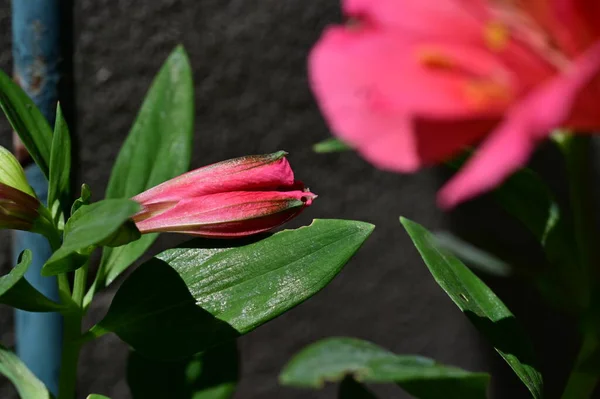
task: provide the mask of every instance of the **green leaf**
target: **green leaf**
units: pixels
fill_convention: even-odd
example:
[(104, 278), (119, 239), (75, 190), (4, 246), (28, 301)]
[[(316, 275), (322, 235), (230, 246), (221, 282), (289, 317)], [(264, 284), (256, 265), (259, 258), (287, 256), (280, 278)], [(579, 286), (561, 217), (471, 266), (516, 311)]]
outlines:
[(313, 151), (317, 153), (323, 153), (340, 152), (352, 150), (352, 148), (347, 144), (339, 139), (334, 138), (330, 138), (313, 145)]
[(450, 233), (444, 232), (435, 233), (436, 244), (441, 248), (449, 251), (473, 267), (490, 274), (502, 277), (509, 277), (513, 272), (511, 265), (491, 254), (457, 237)]
[(18, 134), (21, 140), (33, 159), (40, 168), (46, 177), (49, 178), (50, 153), (52, 138), (52, 131), (48, 123), (45, 118), (27, 94), (7, 75), (2, 71), (0, 71), (0, 105), (15, 132)]
[(226, 399), (232, 397), (235, 391), (239, 375), (239, 357), (235, 341), (230, 341), (222, 345), (209, 349), (202, 353), (181, 361), (171, 362), (162, 362), (146, 358), (134, 351), (130, 352), (127, 368), (127, 378), (133, 399)]
[(43, 383), (39, 380), (36, 377), (16, 355), (1, 345), (0, 346), (0, 373), (8, 378), (14, 385), (21, 398), (32, 399), (51, 399), (51, 396)]
[(527, 228), (540, 242), (544, 243), (548, 231), (554, 227), (554, 225), (559, 218), (559, 209), (551, 193), (546, 185), (535, 172), (527, 169), (522, 169), (511, 177), (500, 187), (496, 190), (495, 195), (496, 199), (504, 208), (508, 212), (524, 224)]
[(32, 261), (32, 252), (29, 250), (24, 250), (21, 254), (17, 265), (6, 275), (0, 277), (0, 303), (8, 305), (20, 309), (33, 312), (46, 312), (63, 310), (64, 306), (54, 302), (41, 293), (32, 286), (27, 281), (24, 276)]
[(111, 236), (140, 209), (140, 205), (135, 201), (124, 199), (110, 199), (83, 206), (75, 212), (65, 225), (65, 233), (62, 245), (50, 258), (42, 268), (42, 275), (47, 276), (73, 271), (82, 266), (90, 252), (90, 248)]
[(122, 224), (118, 230), (106, 239), (98, 244), (100, 246), (104, 246), (113, 248), (122, 246), (140, 239), (141, 233), (133, 220), (128, 220)]
[(140, 239), (123, 246), (116, 248), (111, 248), (107, 247), (103, 248), (103, 254), (101, 262), (99, 288), (109, 285), (122, 273), (147, 251), (159, 235), (156, 233), (142, 235)]
[[(562, 230), (566, 228), (561, 221), (560, 209), (548, 187), (538, 174), (527, 168), (522, 168), (511, 176), (499, 187), (494, 192), (494, 196), (497, 202), (510, 214), (522, 223), (538, 240), (545, 247), (550, 233), (557, 229)], [(449, 166), (457, 170), (464, 165), (470, 156), (470, 152), (467, 153), (449, 162)], [(566, 245), (568, 241), (554, 244)], [(571, 247), (567, 253), (573, 252)], [(558, 235), (564, 235), (564, 230)]]
[(573, 273), (573, 268), (580, 264), (581, 260), (579, 255), (571, 221), (561, 213), (561, 209), (547, 186), (540, 176), (528, 169), (523, 169), (508, 179), (494, 194), (497, 201), (506, 211), (522, 223), (535, 237), (540, 243), (550, 264), (544, 267), (536, 282), (540, 291), (550, 303), (570, 312), (582, 312), (589, 302), (589, 291), (583, 287), (588, 286), (583, 273)]
[(570, 225), (561, 214), (560, 208), (545, 182), (534, 172), (528, 169), (522, 169), (509, 178), (505, 183), (494, 192), (497, 202), (510, 214), (518, 220), (533, 234), (543, 247), (550, 262), (555, 264), (572, 265), (573, 259), (577, 259), (576, 244), (573, 237)]
[(87, 399), (110, 399), (109, 397), (97, 394), (92, 394), (88, 395)]
[[(562, 214), (560, 207), (549, 188), (539, 175), (530, 169), (524, 168), (515, 173), (502, 185), (493, 192), (496, 201), (508, 213), (524, 225), (539, 242), (544, 251), (549, 264), (543, 266), (536, 276), (534, 283), (547, 301), (560, 309), (569, 313), (579, 313), (585, 310), (589, 301), (589, 290), (581, 288), (587, 286), (584, 273), (573, 273), (573, 267), (579, 265), (581, 261), (577, 248), (573, 226), (569, 217)], [(464, 163), (467, 157), (463, 156), (451, 161), (450, 166), (457, 169)]]
[[(541, 178), (533, 171), (527, 168), (522, 168), (511, 176), (500, 186), (494, 192), (495, 200), (509, 213), (521, 222), (540, 242), (544, 241), (547, 233), (558, 219), (558, 207), (551, 192)], [(448, 162), (449, 166), (456, 170), (460, 169), (467, 161), (471, 155), (471, 150)]]
[(543, 384), (542, 376), (537, 368), (530, 340), (517, 322), (514, 316), (488, 286), (484, 283), (458, 259), (438, 247), (433, 235), (420, 225), (405, 218), (400, 218), (402, 223), (436, 281), (477, 328), (489, 341), (527, 387), (535, 398), (542, 398)]
[(60, 200), (63, 208), (69, 196), (70, 184), (71, 154), (71, 142), (69, 130), (63, 115), (60, 104), (57, 104), (56, 118), (51, 150), (50, 162), (48, 196), (48, 206), (52, 207), (55, 201)]
[(181, 247), (166, 251), (141, 266), (126, 279), (116, 294), (105, 318), (89, 333), (98, 336), (110, 331), (115, 333), (144, 356), (161, 359), (169, 359), (188, 356), (227, 340), (248, 332), (308, 299), (331, 281), (372, 232), (374, 226), (363, 222), (339, 220), (315, 220), (312, 225), (293, 230), (286, 230), (259, 240), (255, 237), (244, 240), (192, 240)]
[(236, 338), (240, 334), (228, 324), (220, 320), (197, 304), (180, 275), (164, 261), (154, 258), (136, 269), (123, 283), (117, 292), (105, 317), (87, 333), (87, 337), (97, 337), (109, 332), (114, 332), (124, 341), (145, 357), (162, 360), (172, 360), (185, 358), (204, 350), (218, 343)]
[(363, 385), (359, 383), (350, 376), (346, 376), (342, 381), (339, 388), (338, 397), (340, 399), (377, 399), (376, 395), (370, 391)]
[(458, 368), (440, 364), (431, 359), (418, 356), (397, 355), (369, 342), (352, 338), (341, 338), (336, 337), (322, 340), (305, 348), (286, 365), (279, 378), (281, 384), (309, 388), (322, 388), (326, 382), (337, 382), (349, 375), (358, 382), (377, 383), (396, 383), (413, 396), (422, 399), (450, 399), (485, 398), (490, 378), (486, 373), (473, 373)]
[[(192, 70), (183, 47), (179, 46), (170, 55), (160, 70), (147, 94), (136, 120), (115, 162), (106, 193), (106, 198), (130, 198), (146, 190), (187, 171), (190, 163), (193, 134), (194, 100)], [(102, 260), (102, 285), (108, 285), (147, 250), (156, 238), (158, 234), (149, 234), (128, 245), (115, 249), (105, 249)]]

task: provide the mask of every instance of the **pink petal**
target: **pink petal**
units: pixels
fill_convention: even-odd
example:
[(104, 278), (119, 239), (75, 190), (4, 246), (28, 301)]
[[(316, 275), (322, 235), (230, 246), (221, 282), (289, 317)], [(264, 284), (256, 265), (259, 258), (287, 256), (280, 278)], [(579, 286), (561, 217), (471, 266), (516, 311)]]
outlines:
[[(312, 51), (309, 61), (311, 85), (326, 120), (334, 133), (350, 144), (377, 166), (387, 169), (406, 172), (414, 171), (424, 164), (442, 160), (423, 159), (419, 147), (423, 143), (413, 127), (415, 118), (429, 118), (440, 120), (470, 119), (500, 117), (516, 93), (509, 73), (505, 71), (497, 57), (480, 48), (460, 45), (416, 43), (399, 34), (367, 28), (354, 32), (344, 28), (331, 28)], [(464, 133), (457, 131), (452, 141), (441, 140), (449, 146), (446, 152), (437, 142), (436, 156), (445, 157), (483, 135), (486, 131), (472, 130)], [(469, 98), (468, 87), (471, 82), (497, 83), (499, 96)], [(428, 68), (421, 57), (430, 53), (453, 64), (450, 68)]]
[(499, 117), (492, 117), (490, 118), (470, 118), (450, 120), (422, 119), (417, 119), (414, 124), (414, 129), (418, 140), (417, 149), (420, 157), (425, 165), (432, 165), (449, 159), (477, 142), (497, 125)]
[(255, 234), (257, 230), (264, 231), (271, 229), (285, 222), (311, 204), (315, 196), (309, 192), (302, 191), (276, 192), (260, 191), (256, 192), (232, 192), (212, 194), (183, 200), (168, 211), (136, 223), (142, 233), (162, 231), (179, 232), (204, 236), (215, 236), (217, 231), (219, 236), (233, 236)]
[(344, 11), (347, 16), (357, 18), (367, 24), (373, 24), (390, 30), (401, 30), (420, 37), (429, 38), (442, 38), (447, 39), (449, 33), (456, 39), (465, 39), (472, 40), (480, 35), (482, 25), (486, 19), (488, 13), (485, 6), (484, 0), (417, 0), (413, 1), (391, 0), (343, 0)]
[(569, 55), (577, 55), (593, 44), (600, 34), (600, 28), (597, 23), (600, 19), (600, 3), (596, 0), (553, 0), (549, 1), (554, 23), (552, 29), (556, 36), (562, 43)]
[(516, 105), (469, 162), (440, 192), (438, 198), (440, 206), (444, 208), (451, 208), (459, 203), (492, 189), (503, 182), (509, 175), (526, 163), (537, 142), (568, 121), (575, 110), (573, 108), (579, 95), (600, 72), (600, 42), (598, 42), (583, 55), (566, 71), (556, 77)]
[[(397, 171), (408, 171), (405, 167), (405, 160), (399, 156), (405, 148), (404, 140), (408, 137), (414, 138), (414, 150), (420, 166), (431, 165), (446, 160), (477, 141), (497, 123), (497, 119), (432, 120), (417, 119), (409, 126), (404, 128), (401, 124), (406, 120), (399, 120), (395, 130), (390, 130), (388, 134), (380, 134), (374, 137), (364, 146), (359, 149), (360, 153), (369, 161), (376, 166), (384, 170)], [(401, 129), (408, 129), (403, 134)]]
[(294, 186), (294, 174), (285, 156), (285, 151), (272, 154), (242, 157), (221, 162), (207, 166), (191, 171), (152, 188), (132, 198), (144, 205), (162, 202), (170, 202), (207, 194), (232, 191), (269, 190), (282, 189)]
[(291, 207), (277, 213), (263, 216), (253, 219), (241, 222), (231, 222), (220, 224), (204, 225), (202, 229), (185, 231), (176, 231), (178, 233), (201, 237), (212, 238), (237, 238), (266, 232), (284, 224), (298, 215), (304, 210), (304, 207)]

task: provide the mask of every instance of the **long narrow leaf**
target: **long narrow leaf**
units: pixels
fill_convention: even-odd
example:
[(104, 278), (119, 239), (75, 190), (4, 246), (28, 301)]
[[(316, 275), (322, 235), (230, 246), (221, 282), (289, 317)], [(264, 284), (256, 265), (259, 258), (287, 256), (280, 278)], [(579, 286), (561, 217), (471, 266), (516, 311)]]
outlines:
[(0, 70), (0, 107), (4, 112), (14, 130), (19, 136), (24, 145), (36, 163), (40, 168), (46, 177), (49, 178), (50, 155), (52, 138), (52, 131), (47, 121), (40, 111), (29, 97), (10, 77)]
[(514, 316), (493, 291), (456, 257), (439, 248), (434, 236), (422, 226), (405, 218), (400, 220), (439, 286), (444, 290), (475, 326), (489, 341), (527, 387), (535, 399), (542, 398), (543, 384), (542, 376), (537, 367), (530, 340), (517, 322)]
[(51, 399), (51, 396), (45, 386), (27, 367), (15, 354), (0, 345), (0, 373), (7, 377), (14, 385), (18, 392), (21, 398), (32, 399)]
[[(178, 46), (170, 55), (155, 78), (147, 94), (134, 124), (115, 162), (106, 192), (106, 198), (130, 198), (150, 188), (187, 171), (190, 163), (193, 133), (194, 105), (193, 80), (190, 62), (182, 46)], [(101, 270), (101, 285), (109, 284), (148, 249), (158, 234), (149, 234), (128, 245), (117, 248), (106, 248), (103, 254)]]
[(71, 142), (69, 130), (63, 115), (60, 105), (57, 105), (56, 118), (52, 144), (50, 162), (48, 200), (48, 206), (52, 207), (57, 200), (61, 200), (63, 209), (65, 207), (70, 187), (71, 153)]

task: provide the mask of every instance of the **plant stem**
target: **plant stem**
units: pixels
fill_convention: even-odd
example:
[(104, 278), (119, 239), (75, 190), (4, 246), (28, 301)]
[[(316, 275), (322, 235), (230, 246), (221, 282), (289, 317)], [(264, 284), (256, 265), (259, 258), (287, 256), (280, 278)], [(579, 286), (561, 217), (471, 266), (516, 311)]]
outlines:
[[(71, 296), (71, 290), (68, 273), (62, 273), (57, 275), (58, 288), (59, 292), (59, 296), (63, 304), (67, 305), (72, 308), (76, 307)], [(73, 312), (73, 309), (69, 310)]]
[(79, 341), (81, 334), (81, 313), (78, 308), (77, 310), (64, 315), (64, 322), (63, 343), (59, 384), (59, 392), (58, 399), (75, 399), (76, 384), (77, 378), (77, 369), (81, 344)]
[(600, 376), (590, 368), (585, 369), (584, 364), (586, 360), (589, 361), (591, 356), (595, 354), (598, 349), (598, 343), (594, 334), (586, 334), (576, 360), (575, 366), (570, 375), (564, 392), (561, 398), (564, 399), (583, 399), (591, 397), (598, 382)]
[[(87, 277), (88, 267), (88, 261), (82, 267), (76, 271), (73, 296), (71, 296), (71, 291), (68, 273), (62, 273), (57, 276), (58, 287), (61, 300), (69, 308), (63, 313), (64, 323), (61, 361), (59, 381), (59, 390), (58, 399), (75, 399), (77, 376), (77, 369), (80, 349), (82, 344), (80, 339), (81, 337), (82, 305)], [(56, 227), (50, 213), (46, 208), (42, 206), (40, 212), (43, 220), (39, 232), (47, 238), (53, 253), (61, 246), (61, 238), (59, 230)]]
[(105, 269), (104, 256), (101, 261), (95, 277), (89, 289), (84, 296), (83, 305), (84, 312), (87, 310), (92, 301), (94, 296), (98, 290), (103, 288), (105, 283)]
[(65, 320), (63, 338), (62, 358), (59, 385), (59, 394), (58, 399), (74, 399), (76, 390), (77, 370), (80, 349), (83, 343), (81, 339), (81, 323), (84, 312), (83, 307), (83, 302), (87, 280), (89, 265), (89, 258), (83, 266), (76, 270), (75, 274), (72, 300), (74, 307), (72, 311), (64, 315)]
[[(53, 253), (57, 251), (60, 248), (62, 239), (59, 231), (58, 231), (51, 218), (50, 211), (42, 205), (39, 210), (44, 223), (40, 224), (45, 227), (38, 232), (42, 234), (46, 237)], [(70, 285), (67, 273), (62, 273), (57, 276), (59, 295), (63, 303), (70, 305), (71, 293)]]
[(89, 258), (83, 266), (75, 271), (75, 275), (73, 293), (73, 299), (79, 308), (83, 308), (83, 303), (85, 291), (87, 283), (87, 279), (89, 266)]

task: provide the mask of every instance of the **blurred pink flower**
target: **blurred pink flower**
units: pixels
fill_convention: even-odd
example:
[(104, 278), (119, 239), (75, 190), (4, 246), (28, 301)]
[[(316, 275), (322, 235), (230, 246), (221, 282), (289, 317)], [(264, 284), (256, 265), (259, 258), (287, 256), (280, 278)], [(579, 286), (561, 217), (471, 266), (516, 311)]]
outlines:
[(204, 237), (232, 238), (250, 235), (270, 230), (286, 222), (296, 216), (316, 198), (301, 182), (295, 181), (293, 172), (285, 156), (285, 152), (281, 151), (273, 154), (243, 157), (221, 162), (191, 171), (148, 190), (133, 198), (144, 207), (133, 219), (141, 233), (162, 232), (175, 232)]
[(309, 63), (310, 81), (322, 111), (333, 132), (356, 149), (367, 159), (380, 168), (393, 171), (408, 172), (449, 159), (465, 147), (484, 140), (473, 158), (439, 193), (439, 205), (448, 208), (493, 188), (525, 163), (538, 142), (548, 136), (554, 128), (566, 128), (581, 132), (600, 128), (600, 79), (600, 3), (596, 0), (343, 0), (343, 10), (349, 21), (344, 25), (329, 27), (311, 53)]

